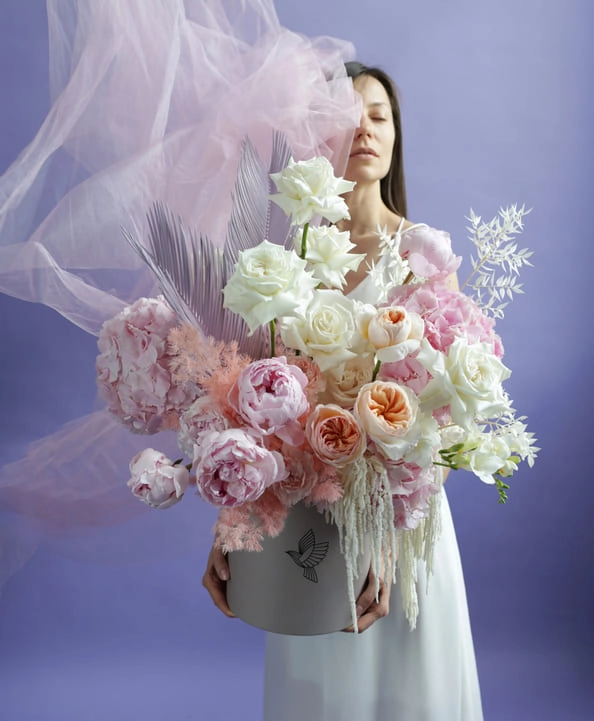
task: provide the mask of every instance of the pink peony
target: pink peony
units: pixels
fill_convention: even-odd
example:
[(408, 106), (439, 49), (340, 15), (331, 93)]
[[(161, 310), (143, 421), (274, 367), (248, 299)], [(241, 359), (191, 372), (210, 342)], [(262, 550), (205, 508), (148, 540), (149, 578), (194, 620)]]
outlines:
[(253, 435), (241, 429), (228, 429), (221, 431), (213, 431), (204, 435), (201, 439), (201, 446), (195, 446), (194, 466), (197, 486), (201, 496), (208, 502), (216, 506), (231, 507), (255, 500), (263, 494), (266, 488), (286, 478), (287, 472), (281, 454), (262, 447)]
[(495, 355), (500, 359), (503, 355), (503, 346), (501, 340), (494, 330), (495, 321), (486, 316), (473, 300), (459, 291), (451, 290), (443, 282), (397, 287), (391, 298), (391, 302), (403, 304), (409, 311), (420, 314), (425, 324), (425, 336), (434, 349), (446, 352), (457, 337), (466, 336), (470, 344), (478, 342), (486, 342), (492, 345)]
[(130, 471), (132, 475), (127, 484), (135, 496), (152, 508), (165, 509), (175, 504), (181, 499), (189, 484), (189, 473), (186, 467), (182, 465), (174, 465), (171, 460), (162, 453), (148, 447), (135, 456), (130, 463)]
[(99, 393), (112, 413), (135, 433), (155, 433), (165, 428), (177, 426), (178, 411), (190, 405), (196, 394), (189, 386), (180, 387), (173, 384), (168, 366), (167, 337), (169, 331), (177, 325), (177, 317), (161, 296), (157, 298), (142, 298), (105, 323), (100, 332), (98, 340), (99, 354), (96, 364)]
[(288, 364), (285, 357), (276, 357), (253, 362), (243, 370), (229, 392), (228, 399), (230, 405), (251, 428), (264, 435), (274, 434), (291, 445), (301, 445), (304, 440), (303, 430), (297, 419), (309, 410), (309, 404), (305, 391), (308, 382), (307, 377), (297, 366)]
[(400, 254), (407, 259), (411, 270), (416, 276), (429, 279), (442, 278), (454, 273), (460, 265), (461, 258), (454, 255), (451, 246), (450, 235), (446, 232), (423, 226), (403, 233), (400, 248)]

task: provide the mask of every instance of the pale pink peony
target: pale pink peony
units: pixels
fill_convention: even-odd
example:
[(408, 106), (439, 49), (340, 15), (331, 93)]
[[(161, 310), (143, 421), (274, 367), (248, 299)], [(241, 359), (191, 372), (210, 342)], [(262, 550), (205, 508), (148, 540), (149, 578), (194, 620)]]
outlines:
[(309, 408), (309, 403), (305, 392), (308, 381), (307, 376), (297, 366), (288, 364), (285, 357), (276, 357), (253, 362), (242, 371), (229, 392), (228, 399), (230, 405), (251, 428), (264, 435), (274, 434), (291, 445), (301, 445), (304, 440), (303, 430), (298, 420)]
[(152, 508), (165, 509), (175, 504), (181, 499), (189, 484), (189, 473), (186, 467), (182, 465), (176, 465), (162, 453), (151, 448), (147, 448), (135, 456), (130, 463), (131, 477), (127, 484), (135, 496)]
[(195, 446), (194, 468), (196, 475), (196, 482), (200, 495), (208, 502), (216, 506), (231, 507), (258, 499), (270, 485), (283, 480), (288, 476), (281, 454), (262, 447), (253, 435), (241, 429), (228, 429), (219, 432), (213, 431), (202, 437), (200, 446)]
[(407, 259), (411, 270), (416, 276), (429, 279), (446, 277), (457, 270), (462, 259), (454, 255), (451, 246), (450, 236), (447, 232), (424, 226), (403, 233), (400, 248), (400, 253), (403, 258)]
[(351, 412), (336, 405), (331, 404), (325, 405), (319, 404), (308, 418), (306, 426), (306, 434), (313, 451), (319, 459), (336, 467), (340, 468), (362, 456), (366, 447), (366, 434), (357, 419)]
[(105, 323), (100, 332), (98, 340), (99, 354), (96, 364), (99, 393), (113, 414), (135, 433), (155, 433), (165, 428), (176, 427), (179, 410), (190, 405), (196, 395), (195, 389), (185, 386), (174, 386), (168, 366), (167, 335), (178, 323), (176, 315), (161, 297), (156, 298), (142, 298)]
[(499, 358), (503, 357), (503, 346), (501, 340), (494, 330), (495, 321), (486, 316), (473, 300), (459, 291), (451, 290), (443, 282), (398, 287), (390, 298), (391, 302), (401, 304), (410, 311), (420, 314), (425, 324), (424, 335), (434, 349), (446, 352), (457, 337), (466, 336), (469, 343), (486, 342), (493, 346), (495, 355)]

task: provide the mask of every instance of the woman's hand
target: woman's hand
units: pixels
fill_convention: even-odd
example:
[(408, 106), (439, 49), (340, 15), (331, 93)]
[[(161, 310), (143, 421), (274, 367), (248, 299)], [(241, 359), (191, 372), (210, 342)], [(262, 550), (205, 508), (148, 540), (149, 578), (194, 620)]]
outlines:
[(213, 546), (208, 557), (207, 566), (202, 583), (210, 595), (215, 605), (228, 617), (235, 617), (228, 605), (226, 597), (226, 584), (230, 577), (228, 564), (226, 558), (221, 549)]
[[(379, 619), (388, 615), (389, 611), (389, 604), (391, 588), (391, 584), (386, 584), (383, 579), (380, 579), (378, 602), (375, 598), (376, 590), (376, 578), (373, 572), (370, 570), (368, 575), (367, 582), (357, 601), (358, 631), (363, 632)], [(354, 632), (353, 625), (343, 630), (350, 633)]]

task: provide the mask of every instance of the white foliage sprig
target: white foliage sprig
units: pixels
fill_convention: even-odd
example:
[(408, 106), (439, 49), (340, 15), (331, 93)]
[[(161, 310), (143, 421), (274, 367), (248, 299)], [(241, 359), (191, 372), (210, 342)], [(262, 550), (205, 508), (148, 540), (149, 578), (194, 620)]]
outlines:
[(519, 250), (514, 238), (523, 231), (523, 218), (531, 211), (523, 205), (519, 208), (515, 204), (501, 210), (490, 222), (483, 222), (481, 216), (476, 215), (472, 209), (467, 220), (471, 223), (466, 229), (471, 233), (470, 238), (478, 252), (470, 257), (473, 270), (462, 286), (462, 290), (469, 288), (473, 291), (474, 299), (486, 314), (496, 318), (503, 318), (503, 310), (515, 294), (523, 292), (522, 285), (518, 280), (520, 269), (526, 265), (531, 266), (529, 259), (533, 253), (527, 248)]

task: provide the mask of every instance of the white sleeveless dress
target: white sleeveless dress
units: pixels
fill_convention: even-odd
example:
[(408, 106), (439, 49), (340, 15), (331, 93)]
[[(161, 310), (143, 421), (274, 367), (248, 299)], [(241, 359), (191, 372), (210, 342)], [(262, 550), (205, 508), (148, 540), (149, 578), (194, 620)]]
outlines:
[[(399, 587), (392, 587), (389, 615), (358, 636), (342, 633), (308, 637), (267, 634), (264, 715), (265, 721), (482, 721), (483, 715), (461, 563), (450, 510), (443, 490), (441, 517), (442, 531), (435, 548), (434, 569), (428, 584), (423, 564), (419, 569), (419, 614), (416, 629), (411, 631), (402, 606)], [(352, 293), (358, 299), (373, 303), (376, 299), (374, 285), (368, 276)]]

